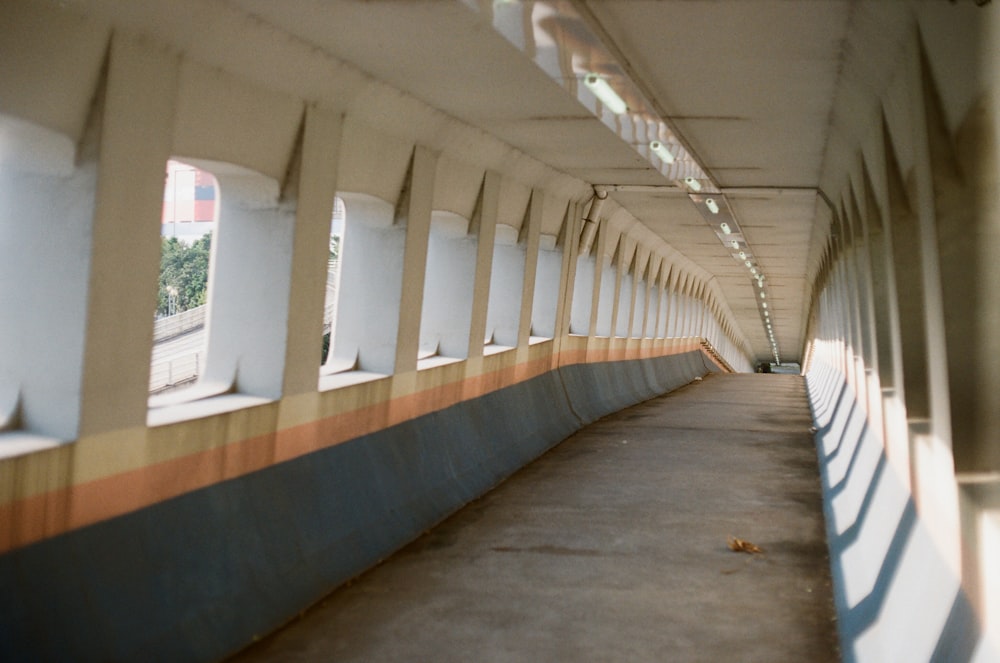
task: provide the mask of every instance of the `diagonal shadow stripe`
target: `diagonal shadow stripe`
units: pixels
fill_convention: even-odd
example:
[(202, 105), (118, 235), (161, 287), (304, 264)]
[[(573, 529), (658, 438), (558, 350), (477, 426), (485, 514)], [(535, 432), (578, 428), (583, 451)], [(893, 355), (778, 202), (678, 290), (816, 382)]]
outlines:
[(846, 416), (842, 418), (844, 424), (840, 436), (834, 449), (828, 454), (827, 459), (828, 461), (832, 461), (838, 456), (844, 445), (844, 441), (846, 437), (846, 433), (850, 426), (858, 406), (856, 401), (852, 401), (850, 408)]
[(972, 606), (964, 592), (960, 589), (956, 595), (947, 619), (934, 650), (930, 658), (930, 663), (967, 663), (972, 660), (981, 635), (981, 627)]
[[(847, 424), (854, 412), (857, 403), (852, 398), (850, 408), (846, 417), (841, 417), (837, 414), (841, 409), (844, 397), (847, 391), (846, 384), (841, 390), (834, 413), (830, 420), (827, 424), (816, 431), (816, 436), (824, 439), (831, 434), (834, 426), (837, 422), (844, 421), (845, 430)], [(843, 442), (843, 437), (841, 432), (841, 439), (837, 441), (837, 446), (834, 450), (830, 452), (830, 456), (836, 455)]]
[[(874, 498), (883, 473), (887, 464), (887, 457), (883, 453), (880, 457), (864, 495), (857, 515), (853, 523), (849, 526), (831, 542), (831, 552), (841, 553), (857, 541), (861, 527), (868, 515), (874, 502)], [(831, 499), (828, 495), (827, 499)]]
[[(898, 570), (905, 550), (915, 528), (916, 520), (916, 510), (914, 502), (910, 498), (901, 516), (882, 564), (872, 588), (868, 595), (847, 611), (841, 620), (842, 632), (852, 644), (875, 622), (883, 607), (893, 580)], [(845, 548), (840, 547), (838, 539), (836, 556), (841, 557)], [(847, 651), (854, 651), (852, 647), (845, 651), (845, 660)]]
[[(830, 488), (829, 498), (834, 499), (842, 493), (848, 484), (853, 472), (858, 458), (865, 443), (865, 438), (868, 432), (869, 426), (868, 420), (866, 419), (862, 428), (858, 435), (848, 466), (843, 476), (838, 483)], [(881, 456), (880, 463), (885, 460), (884, 452)], [(839, 451), (840, 445), (837, 446)]]
[[(827, 411), (831, 412), (830, 417), (826, 424), (821, 427), (817, 430), (817, 434), (828, 434), (834, 424), (838, 419), (837, 414), (842, 406), (846, 394), (848, 389), (846, 383), (842, 383), (834, 404), (831, 408), (825, 409), (822, 413), (816, 412), (816, 419), (825, 415)], [(826, 402), (830, 402), (828, 399)]]

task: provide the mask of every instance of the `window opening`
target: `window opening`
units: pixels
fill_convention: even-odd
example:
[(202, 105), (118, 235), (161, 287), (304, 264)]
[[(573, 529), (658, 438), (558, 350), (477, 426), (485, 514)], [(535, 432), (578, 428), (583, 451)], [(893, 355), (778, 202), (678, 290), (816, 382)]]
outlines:
[(595, 285), (596, 259), (595, 255), (582, 255), (577, 258), (575, 270), (575, 279), (570, 320), (570, 334), (585, 336), (589, 334), (593, 298)]
[(323, 366), (335, 368), (333, 360), (334, 355), (332, 349), (337, 321), (337, 313), (339, 300), (341, 268), (341, 259), (343, 246), (344, 228), (346, 220), (346, 207), (343, 199), (337, 196), (334, 201), (331, 223), (324, 308), (323, 333), (321, 360)]
[(632, 328), (630, 336), (634, 338), (644, 338), (647, 336), (646, 331), (646, 319), (648, 298), (647, 285), (645, 279), (640, 278), (635, 280), (634, 309), (632, 313)]
[(600, 337), (612, 337), (612, 316), (614, 304), (617, 270), (610, 257), (604, 256), (601, 259), (602, 266), (598, 274), (599, 284), (599, 293), (596, 331), (595, 336)]
[(667, 324), (669, 312), (668, 303), (668, 295), (667, 286), (661, 282), (658, 286), (655, 292), (658, 299), (657, 320), (655, 338), (667, 338)]
[(170, 160), (167, 164), (161, 232), (161, 257), (158, 295), (149, 388), (151, 394), (161, 394), (193, 385), (204, 370), (207, 341), (206, 326), (212, 239), (217, 217), (218, 184), (211, 173), (179, 161)]
[(532, 339), (546, 339), (555, 337), (555, 332), (559, 290), (563, 256), (561, 248), (557, 248), (557, 237), (543, 234), (540, 238), (532, 311), (532, 322), (531, 329)]
[(619, 287), (617, 316), (614, 329), (614, 336), (620, 338), (627, 338), (631, 336), (631, 332), (633, 308), (633, 293), (634, 279), (631, 271), (622, 275)]
[(526, 259), (526, 245), (519, 241), (519, 229), (505, 224), (497, 224), (496, 229), (489, 295), (484, 354), (490, 354), (517, 347)]
[(451, 212), (433, 211), (430, 231), (421, 317), (418, 368), (426, 368), (466, 358), (468, 353), (478, 241), (477, 237), (468, 233), (469, 220)]
[[(344, 211), (337, 250), (336, 305), (331, 311), (330, 336), (321, 370), (320, 390), (337, 387), (361, 379), (392, 374), (394, 370), (400, 302), (402, 293), (403, 255), (405, 250), (406, 226), (395, 222), (393, 205), (383, 200), (364, 194), (341, 192), (335, 205)], [(337, 225), (335, 219), (331, 224), (331, 231)]]

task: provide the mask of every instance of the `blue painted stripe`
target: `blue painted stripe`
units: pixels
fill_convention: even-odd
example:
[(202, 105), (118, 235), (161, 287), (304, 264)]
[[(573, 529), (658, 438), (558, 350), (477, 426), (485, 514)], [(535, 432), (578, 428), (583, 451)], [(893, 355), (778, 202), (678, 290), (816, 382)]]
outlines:
[(146, 509), (65, 534), (0, 556), (0, 661), (215, 661), (274, 629), (337, 586), (383, 559), (589, 422), (684, 384), (714, 368), (699, 351), (656, 359), (573, 365), (354, 440), (160, 503)]

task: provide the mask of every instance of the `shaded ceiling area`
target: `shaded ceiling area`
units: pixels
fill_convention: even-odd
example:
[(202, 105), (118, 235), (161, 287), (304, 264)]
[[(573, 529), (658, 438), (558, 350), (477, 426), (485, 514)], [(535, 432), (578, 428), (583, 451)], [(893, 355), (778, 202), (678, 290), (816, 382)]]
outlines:
[[(613, 67), (626, 75), (726, 199), (767, 282), (771, 318), (783, 361), (800, 360), (813, 273), (829, 227), (829, 212), (819, 192), (855, 1), (717, 0), (666, 2), (651, 0), (576, 0), (571, 2), (515, 3), (493, 0), (342, 2), (315, 0), (232, 0), (230, 5), (494, 137), (553, 168), (591, 184), (621, 186), (611, 197), (671, 246), (714, 277), (758, 359), (772, 355), (755, 284), (742, 263), (697, 210), (684, 189), (662, 173), (622, 131), (613, 131), (573, 94), (573, 70)], [(514, 5), (531, 41), (520, 44), (499, 21)], [(550, 41), (576, 41), (575, 51), (546, 70), (545, 52)], [(559, 12), (565, 10), (580, 19), (569, 23)]]

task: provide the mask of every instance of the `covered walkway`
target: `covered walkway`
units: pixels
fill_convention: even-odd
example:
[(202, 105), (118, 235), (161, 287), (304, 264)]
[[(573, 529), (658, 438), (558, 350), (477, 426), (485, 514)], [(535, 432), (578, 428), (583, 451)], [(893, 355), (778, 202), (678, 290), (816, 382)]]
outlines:
[[(831, 661), (839, 659), (817, 466), (804, 381), (799, 375), (709, 375), (700, 381), (605, 418), (588, 426), (377, 568), (338, 591), (281, 632), (244, 651), (235, 661), (471, 661), (662, 661)], [(731, 535), (758, 545), (763, 554), (734, 553), (727, 545)]]
[[(232, 656), (312, 655), (317, 660), (812, 660), (840, 656), (845, 663), (1000, 662), (1000, 172), (1000, 2), (901, 0), (408, 0), (0, 0), (0, 624), (0, 661), (214, 663)], [(172, 301), (163, 236), (194, 236), (179, 226), (214, 227), (204, 275), (204, 341), (184, 352), (197, 366), (160, 362), (155, 311)], [(245, 651), (327, 597), (327, 620), (305, 639), (289, 634)], [(761, 556), (728, 551), (730, 535), (762, 546)], [(185, 388), (150, 395), (153, 387), (198, 373)], [(802, 376), (753, 374), (753, 370), (797, 366)], [(472, 506), (421, 541), (419, 537), (471, 502)]]

